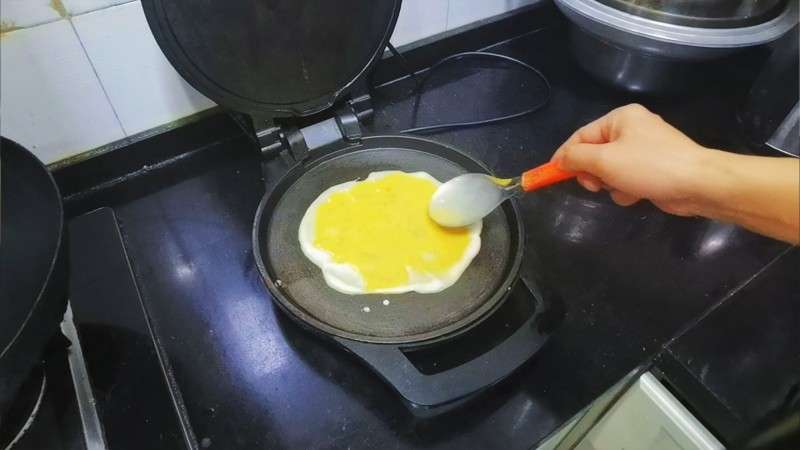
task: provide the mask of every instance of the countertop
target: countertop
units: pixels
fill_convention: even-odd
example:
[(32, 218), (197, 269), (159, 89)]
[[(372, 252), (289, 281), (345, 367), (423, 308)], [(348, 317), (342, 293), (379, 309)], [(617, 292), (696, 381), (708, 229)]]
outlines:
[[(75, 216), (99, 206), (112, 208), (121, 234), (89, 231), (85, 215), (70, 221), (72, 259), (92, 266), (94, 272), (128, 270), (117, 253), (117, 263), (98, 263), (104, 247), (123, 246), (131, 263), (136, 286), (122, 280), (100, 289), (98, 277), (83, 279), (74, 303), (94, 304), (91, 296), (103, 291), (106, 308), (130, 311), (99, 327), (104, 321), (75, 306), (76, 322), (92, 339), (84, 338), (90, 365), (104, 381), (94, 387), (109, 422), (118, 424), (108, 444), (144, 440), (152, 448), (170, 448), (184, 439), (194, 448), (531, 448), (630, 372), (650, 368), (665, 354), (679, 362), (707, 395), (725, 405), (703, 421), (710, 424), (736, 421), (752, 428), (782, 403), (798, 377), (798, 249), (730, 225), (700, 219), (669, 216), (647, 203), (621, 209), (604, 194), (589, 193), (570, 181), (526, 196), (518, 201), (526, 222), (527, 250), (538, 257), (537, 271), (564, 311), (564, 320), (542, 350), (520, 370), (461, 409), (428, 420), (415, 417), (380, 379), (341, 349), (302, 330), (273, 305), (256, 269), (251, 246), (252, 221), (260, 198), (275, 180), (263, 180), (258, 151), (219, 116), (208, 123), (223, 124), (217, 139), (212, 128), (204, 131), (208, 141), (183, 150), (192, 157), (171, 159), (67, 201)], [(729, 74), (670, 97), (639, 96), (614, 90), (582, 73), (569, 52), (566, 20), (560, 19), (489, 50), (518, 58), (540, 69), (552, 83), (553, 95), (549, 105), (531, 116), (504, 123), (428, 135), (474, 156), (504, 176), (544, 162), (573, 130), (615, 107), (632, 102), (644, 104), (704, 145), (740, 152), (749, 151), (736, 134), (735, 108), (745, 97), (757, 55), (722, 61), (716, 69)], [(543, 86), (528, 74), (486, 63), (456, 64), (431, 76), (418, 99), (409, 78), (373, 90), (375, 117), (365, 128), (369, 134), (395, 134), (411, 126), (415, 101), (420, 101), (416, 125), (485, 117), (516, 110), (541, 98)], [(139, 361), (143, 379), (152, 380), (154, 401), (135, 391), (115, 398), (126, 378), (135, 385)], [(146, 141), (148, 151), (155, 154), (170, 138), (157, 136)], [(161, 421), (160, 438), (143, 438), (151, 420)], [(719, 428), (724, 441), (743, 437)], [(158, 384), (158, 366), (166, 368), (166, 383)], [(174, 417), (158, 407), (177, 403)], [(90, 252), (83, 243), (98, 241)]]

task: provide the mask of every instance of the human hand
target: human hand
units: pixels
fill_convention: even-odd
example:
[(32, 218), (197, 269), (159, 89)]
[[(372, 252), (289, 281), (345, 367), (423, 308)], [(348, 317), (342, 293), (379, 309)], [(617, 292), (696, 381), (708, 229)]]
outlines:
[(647, 199), (666, 212), (686, 216), (700, 216), (737, 224), (756, 232), (794, 244), (800, 243), (800, 159), (743, 155), (702, 147), (640, 105), (629, 105), (617, 109), (578, 130), (557, 150), (552, 159), (558, 162), (562, 169), (576, 173), (580, 184), (591, 191), (610, 190), (613, 201), (625, 207), (642, 199)]
[(614, 110), (575, 132), (552, 156), (564, 170), (577, 173), (578, 182), (587, 189), (594, 192), (604, 189), (609, 190), (614, 201), (623, 206), (631, 205), (642, 199), (647, 199), (666, 212), (679, 215), (693, 215), (697, 213), (693, 191), (693, 176), (705, 156), (705, 149), (641, 105), (632, 104)]

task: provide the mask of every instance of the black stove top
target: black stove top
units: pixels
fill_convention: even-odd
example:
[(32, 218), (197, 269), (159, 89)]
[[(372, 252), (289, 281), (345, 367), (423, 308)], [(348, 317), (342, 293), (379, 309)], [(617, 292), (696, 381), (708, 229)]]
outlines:
[[(413, 409), (360, 361), (337, 346), (300, 328), (274, 305), (256, 269), (250, 237), (258, 201), (277, 179), (263, 179), (258, 153), (244, 136), (227, 134), (196, 149), (195, 155), (147, 169), (71, 205), (73, 209), (107, 206), (70, 220), (71, 306), (106, 445), (110, 448), (531, 448), (629, 372), (645, 368), (685, 330), (736, 292), (771, 262), (784, 260), (788, 246), (728, 225), (668, 216), (647, 204), (621, 209), (603, 195), (591, 194), (567, 182), (523, 198), (520, 203), (527, 235), (526, 253), (537, 256), (524, 265), (554, 300), (551, 321), (559, 324), (547, 345), (516, 373), (466, 402), (432, 414)], [(666, 98), (637, 97), (611, 90), (582, 74), (568, 52), (565, 22), (558, 22), (492, 48), (540, 68), (552, 81), (554, 94), (550, 105), (533, 116), (501, 124), (438, 134), (434, 137), (475, 156), (502, 175), (544, 162), (574, 129), (614, 107), (633, 101), (641, 101), (705, 145), (747, 151), (732, 132), (735, 107), (752, 75), (736, 61), (726, 63), (729, 77), (681, 96)], [(441, 72), (417, 99), (410, 79), (379, 87), (374, 93), (375, 119), (365, 127), (370, 134), (392, 134), (415, 125), (476, 118), (512, 111), (525, 102), (525, 85), (512, 72), (478, 67), (463, 67)], [(275, 161), (271, 173), (280, 174), (282, 161)]]

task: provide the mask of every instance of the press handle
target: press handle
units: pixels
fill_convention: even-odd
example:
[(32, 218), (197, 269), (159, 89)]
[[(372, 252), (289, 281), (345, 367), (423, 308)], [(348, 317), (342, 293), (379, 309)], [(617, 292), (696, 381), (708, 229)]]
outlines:
[(521, 176), (521, 183), (523, 190), (527, 192), (543, 187), (574, 177), (575, 173), (565, 171), (559, 167), (556, 161), (552, 161), (525, 172)]
[(433, 374), (422, 374), (404, 354), (400, 347), (391, 345), (367, 343), (334, 337), (343, 346), (360, 357), (378, 374), (397, 390), (399, 394), (411, 403), (422, 406), (434, 406), (441, 405), (457, 400), (498, 382), (512, 373), (521, 365), (533, 356), (546, 341), (548, 336), (539, 332), (535, 322), (542, 303), (536, 295), (531, 295), (537, 308), (523, 324), (512, 334), (492, 349), (468, 362), (447, 370)]

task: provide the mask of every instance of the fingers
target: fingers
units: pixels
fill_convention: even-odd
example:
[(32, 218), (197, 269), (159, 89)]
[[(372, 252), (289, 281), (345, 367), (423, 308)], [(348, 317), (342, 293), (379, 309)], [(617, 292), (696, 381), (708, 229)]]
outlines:
[(577, 174), (577, 180), (580, 185), (586, 189), (593, 192), (597, 192), (603, 189), (603, 184), (600, 179), (593, 175), (584, 173)]
[(652, 201), (652, 203), (660, 209), (670, 214), (687, 217), (696, 216), (694, 205), (688, 202), (662, 201)]
[(610, 141), (609, 132), (608, 128), (610, 124), (606, 115), (582, 127), (572, 134), (560, 147), (553, 155), (552, 160), (556, 160), (560, 159), (566, 149), (578, 144), (602, 144)]
[(655, 115), (641, 105), (633, 103), (612, 110), (601, 117), (586, 125), (578, 130), (565, 142), (564, 146), (581, 143), (594, 144), (602, 144), (610, 142), (616, 139), (620, 127), (620, 123), (641, 119), (643, 115)]
[(592, 144), (601, 144), (609, 142), (611, 139), (611, 121), (609, 121), (609, 116), (608, 114), (578, 129), (564, 144), (577, 144), (581, 143)]
[(613, 190), (610, 193), (612, 200), (617, 204), (621, 206), (629, 206), (634, 204), (640, 200), (640, 198), (634, 196), (621, 191)]
[(584, 126), (577, 130), (570, 138), (565, 141), (564, 146), (582, 143), (595, 144), (602, 144), (610, 142), (616, 138), (619, 122), (624, 122), (637, 119), (646, 114), (652, 116), (651, 112), (641, 105), (635, 103), (616, 108), (607, 113), (603, 116)]
[(641, 200), (640, 198), (615, 189), (614, 188), (603, 183), (600, 179), (589, 174), (579, 174), (576, 179), (580, 185), (591, 192), (598, 192), (603, 189), (608, 190), (613, 201), (620, 206), (629, 206), (634, 204)]
[(606, 149), (603, 145), (589, 144), (576, 144), (569, 146), (565, 146), (559, 157), (559, 166), (566, 171), (575, 172), (586, 172), (598, 178), (603, 178), (605, 172), (602, 162)]
[(605, 189), (610, 190), (613, 201), (619, 205), (626, 206), (636, 203), (640, 198), (617, 190), (608, 184), (631, 191), (631, 183), (635, 184), (639, 181), (629, 174), (639, 169), (630, 169), (636, 166), (628, 157), (637, 147), (642, 139), (641, 133), (636, 133), (642, 123), (650, 123), (655, 115), (639, 104), (631, 104), (613, 110), (576, 131), (555, 153), (552, 158), (564, 170), (577, 173), (577, 182), (589, 191), (596, 192)]
[(553, 159), (562, 152), (566, 148), (578, 144), (602, 144), (612, 142), (617, 136), (621, 123), (639, 120), (646, 115), (654, 115), (642, 105), (634, 103), (617, 108), (579, 129), (568, 138), (556, 152)]

